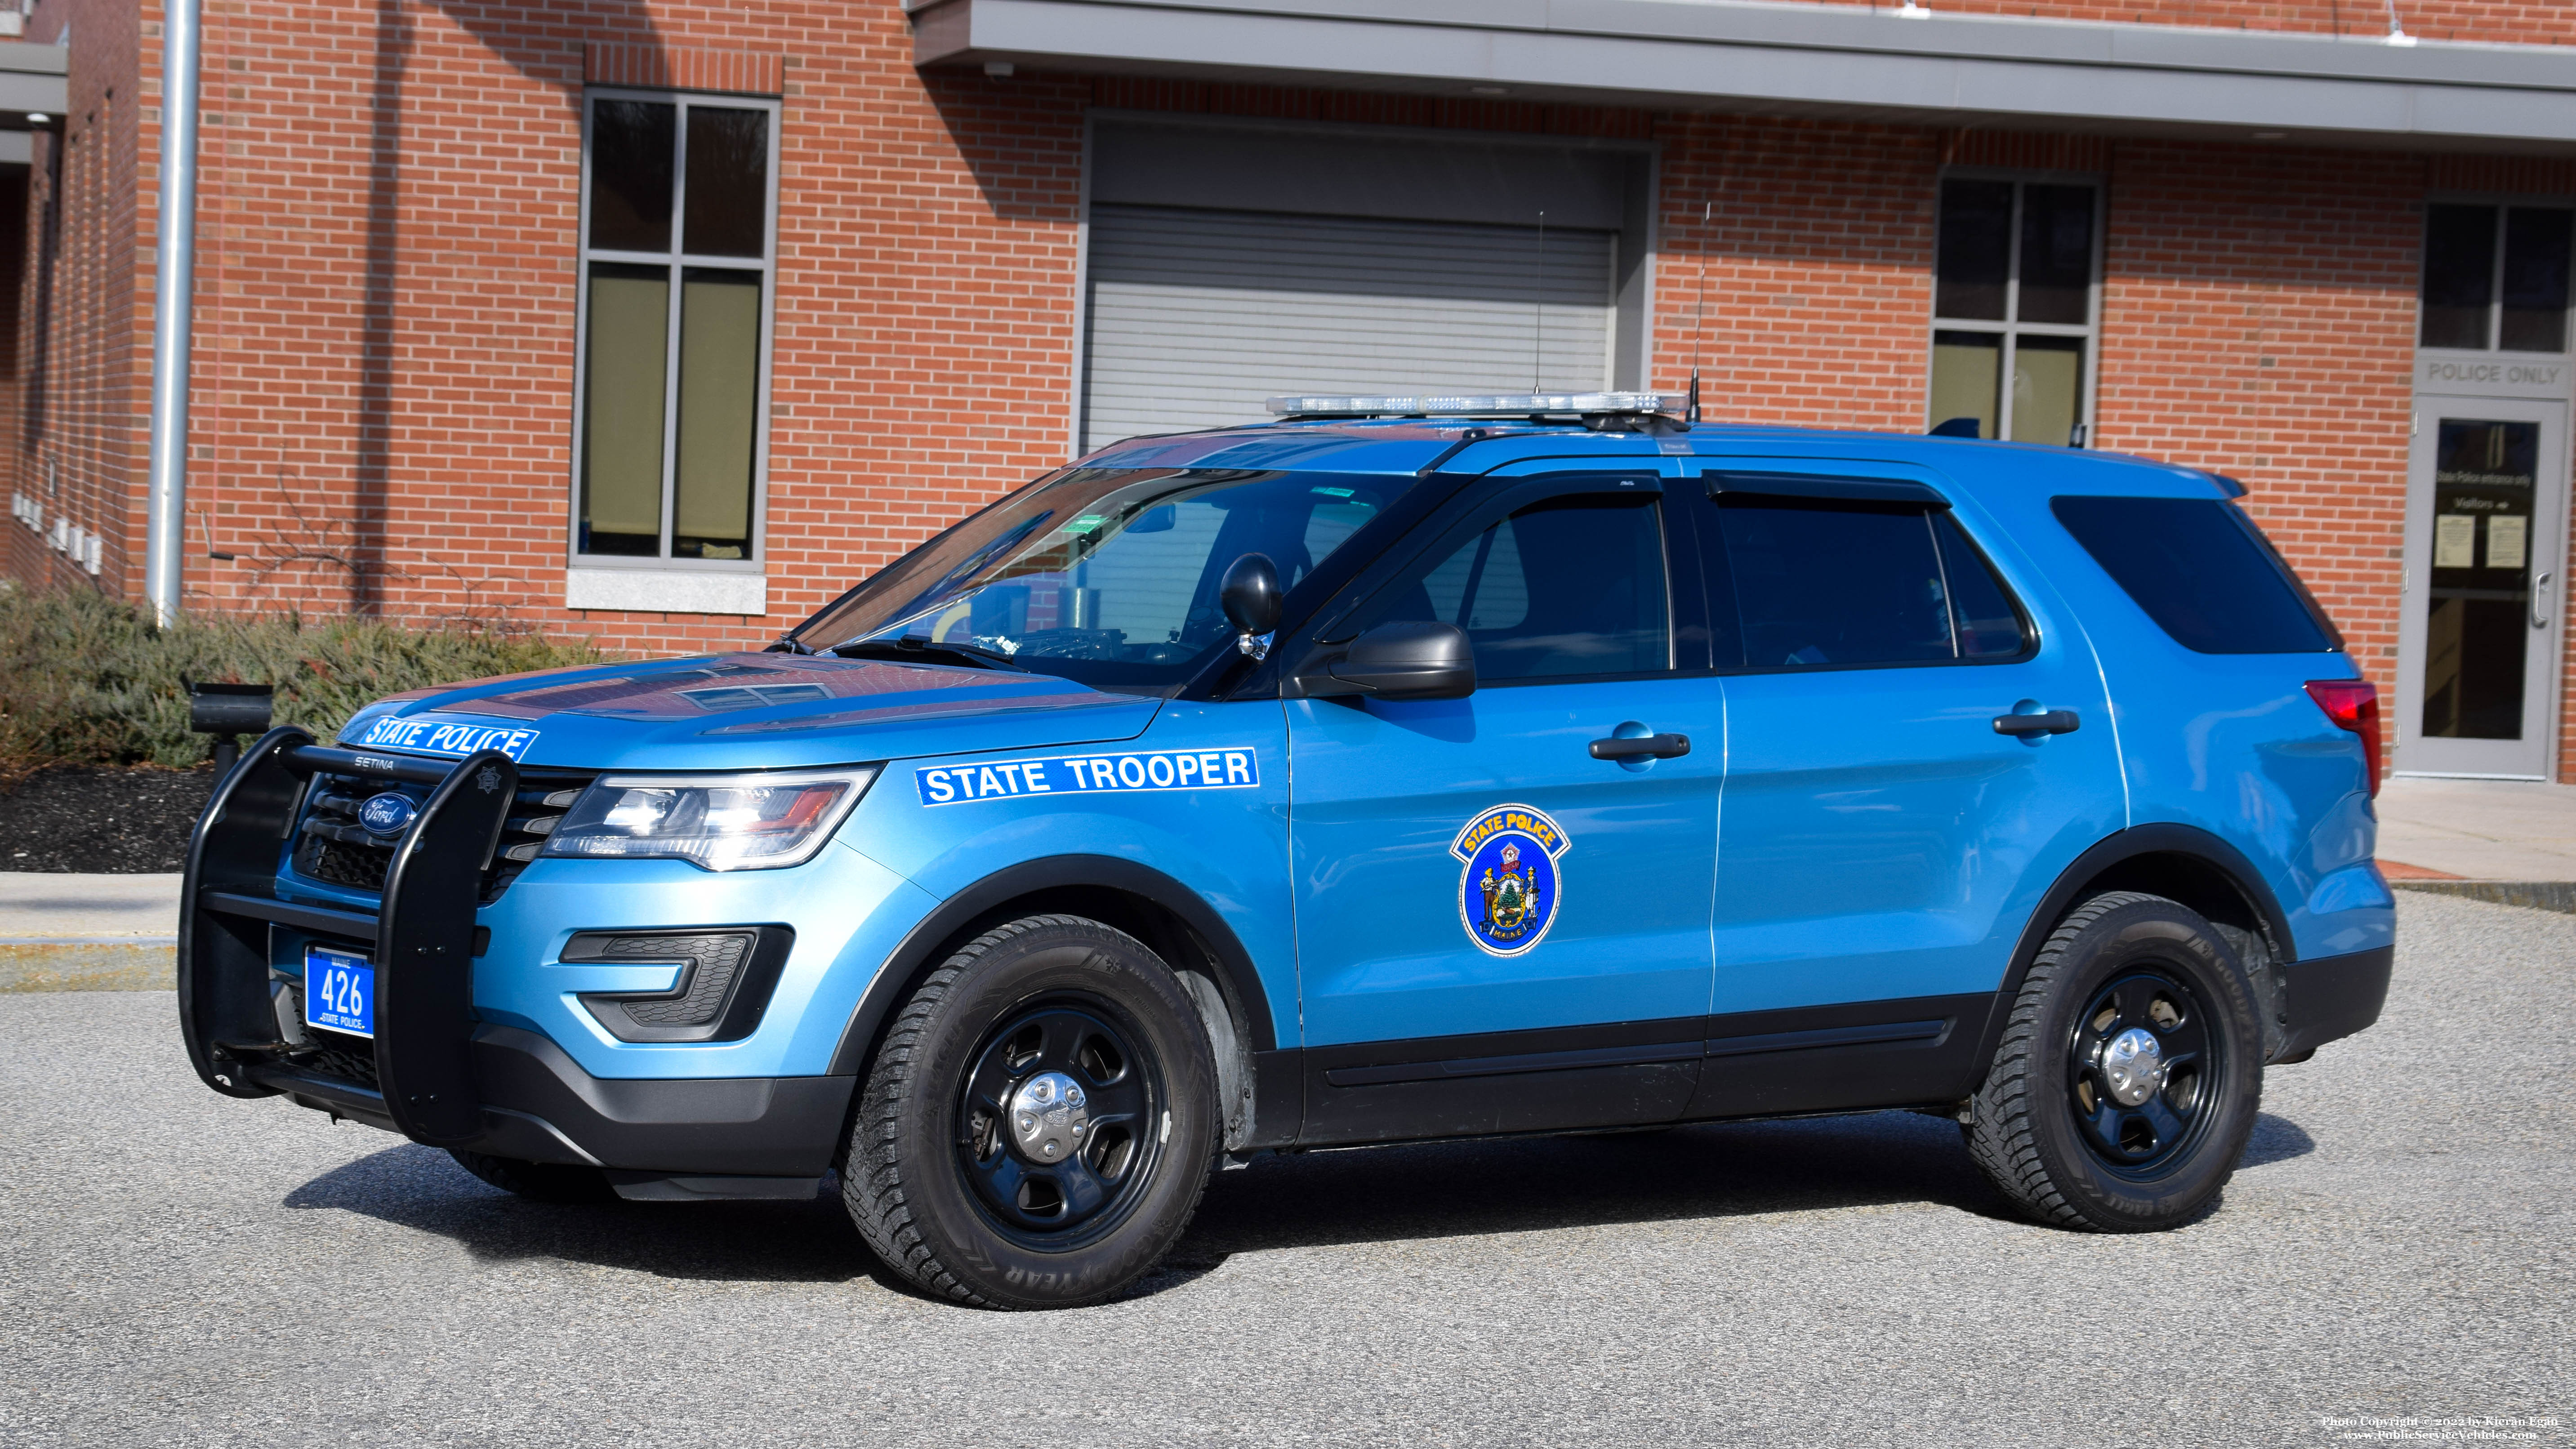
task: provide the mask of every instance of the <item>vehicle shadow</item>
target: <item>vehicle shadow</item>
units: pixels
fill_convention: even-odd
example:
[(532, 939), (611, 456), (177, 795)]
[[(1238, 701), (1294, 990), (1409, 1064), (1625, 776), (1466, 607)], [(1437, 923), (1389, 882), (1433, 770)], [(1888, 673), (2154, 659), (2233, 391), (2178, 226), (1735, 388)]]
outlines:
[[(1946, 1118), (1888, 1112), (1801, 1120), (1706, 1124), (1647, 1131), (1426, 1144), (1265, 1156), (1243, 1170), (1214, 1173), (1192, 1226), (1163, 1265), (1125, 1296), (1157, 1294), (1210, 1272), (1241, 1252), (1920, 1203), (2010, 1223), (2023, 1220), (1979, 1175)], [(808, 1203), (550, 1204), (520, 1200), (471, 1178), (443, 1152), (407, 1143), (360, 1159), (310, 1181), (284, 1199), (290, 1209), (348, 1211), (453, 1239), (479, 1259), (555, 1258), (684, 1280), (827, 1283), (866, 1278), (894, 1291), (920, 1296), (865, 1249), (832, 1191)], [(2241, 1165), (2249, 1169), (2307, 1154), (2316, 1144), (2298, 1125), (2271, 1114), (2261, 1114)]]
[(2247, 1147), (2238, 1164), (2240, 1170), (2260, 1167), (2305, 1156), (2315, 1151), (2317, 1145), (2312, 1137), (2295, 1123), (2268, 1112), (2260, 1112), (2257, 1116)]
[(1172, 1262), (1185, 1265), (1247, 1251), (1924, 1202), (1986, 1216), (2006, 1209), (1970, 1163), (1949, 1120), (1914, 1113), (1890, 1112), (1818, 1119), (1694, 1125), (1660, 1130), (1399, 1146), (1356, 1151), (1329, 1151), (1258, 1159), (1246, 1170), (1219, 1173)]
[[(1140, 1293), (1160, 1291), (1214, 1269), (1235, 1252), (1915, 1203), (1939, 1206), (2018, 1226), (2028, 1222), (1974, 1167), (1951, 1120), (1912, 1111), (1808, 1119), (1708, 1124), (1640, 1132), (1429, 1144), (1272, 1157), (1214, 1177), (1193, 1226), (1156, 1274), (1137, 1285)], [(2239, 1168), (2256, 1167), (2308, 1154), (2316, 1143), (2293, 1122), (2262, 1112)]]
[(556, 1259), (689, 1280), (827, 1284), (868, 1277), (899, 1287), (862, 1243), (834, 1194), (803, 1202), (632, 1203), (619, 1200), (564, 1205), (521, 1199), (472, 1177), (445, 1152), (407, 1142), (349, 1163), (302, 1184), (283, 1199), (289, 1209), (346, 1211), (450, 1239), (480, 1260)]

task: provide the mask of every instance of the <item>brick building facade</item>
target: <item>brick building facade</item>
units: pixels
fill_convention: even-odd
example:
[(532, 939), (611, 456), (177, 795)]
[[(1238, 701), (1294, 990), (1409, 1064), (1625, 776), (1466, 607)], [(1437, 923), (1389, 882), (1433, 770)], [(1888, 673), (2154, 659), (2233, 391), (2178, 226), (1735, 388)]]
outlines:
[[(2574, 12), (2487, 0), (2151, 0), (1888, 7), (1635, 0), (1587, 30), (1430, 0), (1352, 11), (1200, 2), (1164, 11), (1089, 0), (684, 3), (680, 0), (205, 0), (197, 291), (184, 583), (191, 608), (343, 610), (541, 627), (643, 652), (760, 645), (918, 539), (1151, 412), (1157, 386), (1257, 416), (1257, 357), (1223, 382), (1150, 341), (1190, 335), (1233, 355), (1257, 288), (1223, 274), (1227, 237), (1268, 237), (1278, 256), (1394, 257), (1403, 246), (1511, 248), (1556, 195), (1578, 224), (1535, 234), (1536, 291), (1325, 279), (1289, 302), (1364, 296), (1386, 329), (1529, 309), (1573, 350), (1549, 385), (1679, 388), (1698, 364), (1715, 418), (1921, 432), (1971, 394), (1991, 402), (1983, 428), (2155, 456), (2232, 475), (2395, 704), (2397, 768), (2576, 777), (2576, 671), (2563, 667), (2570, 404), (2563, 231), (2576, 186)], [(22, 523), (4, 534), (11, 577), (141, 592), (161, 10), (145, 0), (36, 0), (22, 45), (65, 45), (67, 106), (39, 124), (0, 222), (24, 238), (0, 454)], [(2536, 681), (2521, 754), (2417, 748), (2435, 675), (2489, 626), (2406, 619), (2408, 572), (2460, 594), (2462, 559), (2519, 561)], [(2479, 522), (2463, 545), (2433, 493), (2447, 418), (2530, 453), (2527, 523)], [(2498, 238), (2481, 342), (2468, 347), (2460, 268), (2481, 223)], [(688, 194), (757, 207), (756, 180), (772, 209), (708, 252)], [(1371, 152), (1460, 174), (1449, 190), (1361, 176)], [(2052, 225), (2069, 249), (2053, 282), (2021, 248)], [(2551, 264), (2562, 331), (2553, 351), (2519, 331), (2548, 307)], [(1312, 372), (1269, 378), (1270, 390), (1371, 384)], [(692, 141), (731, 126), (743, 143), (729, 163)], [(2001, 273), (1963, 258), (1991, 232)], [(631, 130), (650, 158), (599, 151)]]

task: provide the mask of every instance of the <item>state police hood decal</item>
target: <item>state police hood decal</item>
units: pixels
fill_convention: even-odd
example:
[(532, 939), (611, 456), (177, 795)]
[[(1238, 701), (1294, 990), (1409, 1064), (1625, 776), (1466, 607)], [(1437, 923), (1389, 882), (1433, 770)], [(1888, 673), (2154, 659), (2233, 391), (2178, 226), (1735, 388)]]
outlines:
[(1014, 751), (1122, 741), (1140, 735), (1162, 703), (1157, 697), (1109, 693), (1051, 675), (919, 663), (763, 654), (737, 654), (642, 662), (460, 684), (389, 697), (362, 710), (340, 733), (343, 744), (459, 758), (490, 747), (527, 766), (618, 769), (758, 769), (915, 755)]

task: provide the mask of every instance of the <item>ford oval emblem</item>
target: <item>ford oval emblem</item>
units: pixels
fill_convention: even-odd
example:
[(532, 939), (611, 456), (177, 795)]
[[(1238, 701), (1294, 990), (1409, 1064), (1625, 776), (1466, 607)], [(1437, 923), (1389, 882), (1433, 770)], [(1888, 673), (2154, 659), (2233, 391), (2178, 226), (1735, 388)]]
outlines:
[(358, 813), (359, 821), (370, 833), (382, 836), (397, 835), (407, 828), (417, 813), (416, 805), (401, 792), (387, 791), (370, 797), (361, 804)]

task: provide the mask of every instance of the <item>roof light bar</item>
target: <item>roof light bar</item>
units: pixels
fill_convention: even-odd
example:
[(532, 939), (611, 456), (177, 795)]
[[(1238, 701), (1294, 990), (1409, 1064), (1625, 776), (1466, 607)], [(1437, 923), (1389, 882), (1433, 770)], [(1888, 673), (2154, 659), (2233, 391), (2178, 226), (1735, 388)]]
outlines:
[(1286, 395), (1267, 398), (1267, 410), (1279, 416), (1514, 416), (1536, 414), (1679, 414), (1685, 405), (1682, 396), (1640, 392), (1382, 396)]

